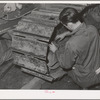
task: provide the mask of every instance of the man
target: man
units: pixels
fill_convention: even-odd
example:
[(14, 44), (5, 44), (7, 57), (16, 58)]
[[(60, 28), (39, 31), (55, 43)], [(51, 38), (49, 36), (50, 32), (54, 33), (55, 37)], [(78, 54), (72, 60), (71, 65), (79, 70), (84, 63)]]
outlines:
[(96, 27), (99, 32), (100, 35), (100, 4), (93, 4), (91, 5), (90, 5), (85, 8), (84, 9), (81, 13), (82, 17), (83, 15), (84, 22), (88, 25), (92, 25)]
[(73, 8), (65, 8), (61, 13), (59, 18), (61, 22), (65, 27), (71, 31), (70, 33), (71, 35), (70, 39), (67, 41), (63, 50), (60, 50), (63, 48), (59, 48), (52, 42), (49, 47), (52, 52), (56, 54), (55, 55), (59, 63), (61, 68), (64, 70), (69, 69), (68, 74), (79, 86), (83, 88), (87, 88), (87, 87), (91, 86), (100, 82), (100, 72), (99, 67), (100, 63), (100, 53), (99, 49), (100, 43), (100, 38), (97, 30), (94, 26), (90, 25), (87, 25), (81, 21), (80, 17), (77, 11)]

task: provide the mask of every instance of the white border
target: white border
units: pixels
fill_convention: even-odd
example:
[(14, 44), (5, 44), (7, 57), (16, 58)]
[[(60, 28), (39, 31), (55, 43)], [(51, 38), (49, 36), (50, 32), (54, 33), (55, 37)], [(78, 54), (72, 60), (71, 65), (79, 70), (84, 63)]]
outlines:
[(79, 90), (48, 90), (51, 91), (55, 91), (55, 92), (54, 94), (50, 93), (45, 93), (45, 90), (4, 90), (0, 91), (0, 99), (98, 99), (100, 100), (100, 91), (95, 90), (97, 91), (92, 91), (86, 90), (88, 91), (84, 90), (86, 91), (82, 90), (78, 91)]
[[(93, 91), (87, 90), (49, 90), (49, 92), (52, 92), (50, 93), (46, 93), (46, 91), (44, 90), (0, 90), (0, 99), (100, 99), (100, 90), (93, 90), (95, 91), (91, 90)], [(85, 3), (87, 4), (92, 3), (97, 4), (95, 3), (99, 4), (100, 2), (100, 1), (0, 1), (0, 3), (64, 3), (79, 4), (85, 4)], [(51, 91), (55, 91), (55, 93), (52, 93), (53, 92)]]
[(77, 4), (88, 3), (92, 3), (97, 4), (95, 3), (100, 3), (100, 1), (83, 1), (85, 0), (81, 1), (71, 1), (73, 0), (69, 1), (65, 1), (61, 0), (63, 1), (0, 1), (0, 3), (62, 3), (62, 4), (66, 3)]

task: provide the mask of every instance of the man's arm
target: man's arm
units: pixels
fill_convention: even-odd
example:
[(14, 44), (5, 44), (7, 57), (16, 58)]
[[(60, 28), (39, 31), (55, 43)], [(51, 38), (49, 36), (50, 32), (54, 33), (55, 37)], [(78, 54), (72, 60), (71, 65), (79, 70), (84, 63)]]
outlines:
[[(72, 68), (75, 62), (75, 60), (77, 56), (76, 52), (72, 49), (74, 48), (70, 46), (72, 45), (68, 44), (66, 48), (65, 47), (65, 51), (64, 49), (62, 53), (58, 51), (60, 50), (58, 50), (55, 52), (58, 60), (62, 68), (68, 69)], [(59, 49), (60, 49), (60, 48), (59, 47)]]
[(58, 40), (59, 38), (60, 41), (66, 37), (66, 36), (70, 36), (71, 34), (71, 32), (67, 31), (69, 32), (65, 32), (56, 36), (55, 40)]
[[(53, 43), (51, 44), (50, 49), (52, 52), (55, 53), (60, 64), (60, 66), (57, 69), (55, 69), (55, 71), (53, 71), (53, 73), (51, 72), (50, 73), (52, 77), (55, 79), (59, 79), (62, 78), (64, 75), (67, 74), (67, 72), (63, 70), (63, 68), (68, 69), (72, 67), (75, 61), (76, 56), (75, 56), (75, 52), (73, 52), (73, 49), (68, 45), (66, 49), (62, 51), (62, 54), (60, 49), (60, 53), (59, 50), (60, 48), (58, 49), (56, 47)], [(63, 49), (61, 48), (61, 49)]]

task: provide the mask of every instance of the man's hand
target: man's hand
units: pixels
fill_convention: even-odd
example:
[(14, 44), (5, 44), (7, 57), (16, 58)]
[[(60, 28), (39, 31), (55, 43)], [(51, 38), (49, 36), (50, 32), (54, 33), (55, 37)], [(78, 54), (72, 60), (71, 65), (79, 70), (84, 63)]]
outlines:
[(61, 35), (57, 35), (55, 39), (56, 40), (62, 41), (61, 40), (66, 36), (63, 34), (59, 34)]
[(50, 72), (50, 74), (54, 79), (55, 80), (60, 80), (63, 76), (67, 74), (68, 73), (61, 68), (59, 66), (57, 69), (52, 72)]
[(54, 52), (58, 49), (57, 48), (52, 42), (49, 46), (51, 51), (54, 53), (56, 53)]
[(64, 36), (69, 36), (71, 34), (68, 30), (68, 32), (65, 32), (61, 34), (56, 36), (55, 40), (58, 40), (59, 38), (59, 42), (60, 41), (66, 37)]

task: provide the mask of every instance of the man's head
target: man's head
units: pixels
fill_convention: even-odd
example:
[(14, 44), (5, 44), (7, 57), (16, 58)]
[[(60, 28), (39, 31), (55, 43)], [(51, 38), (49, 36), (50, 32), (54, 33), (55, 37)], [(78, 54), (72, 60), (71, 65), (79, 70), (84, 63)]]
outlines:
[(72, 31), (77, 28), (77, 25), (78, 27), (80, 23), (81, 24), (79, 17), (78, 11), (77, 10), (73, 8), (67, 7), (68, 8), (64, 8), (60, 14), (59, 17), (60, 22), (67, 28)]

